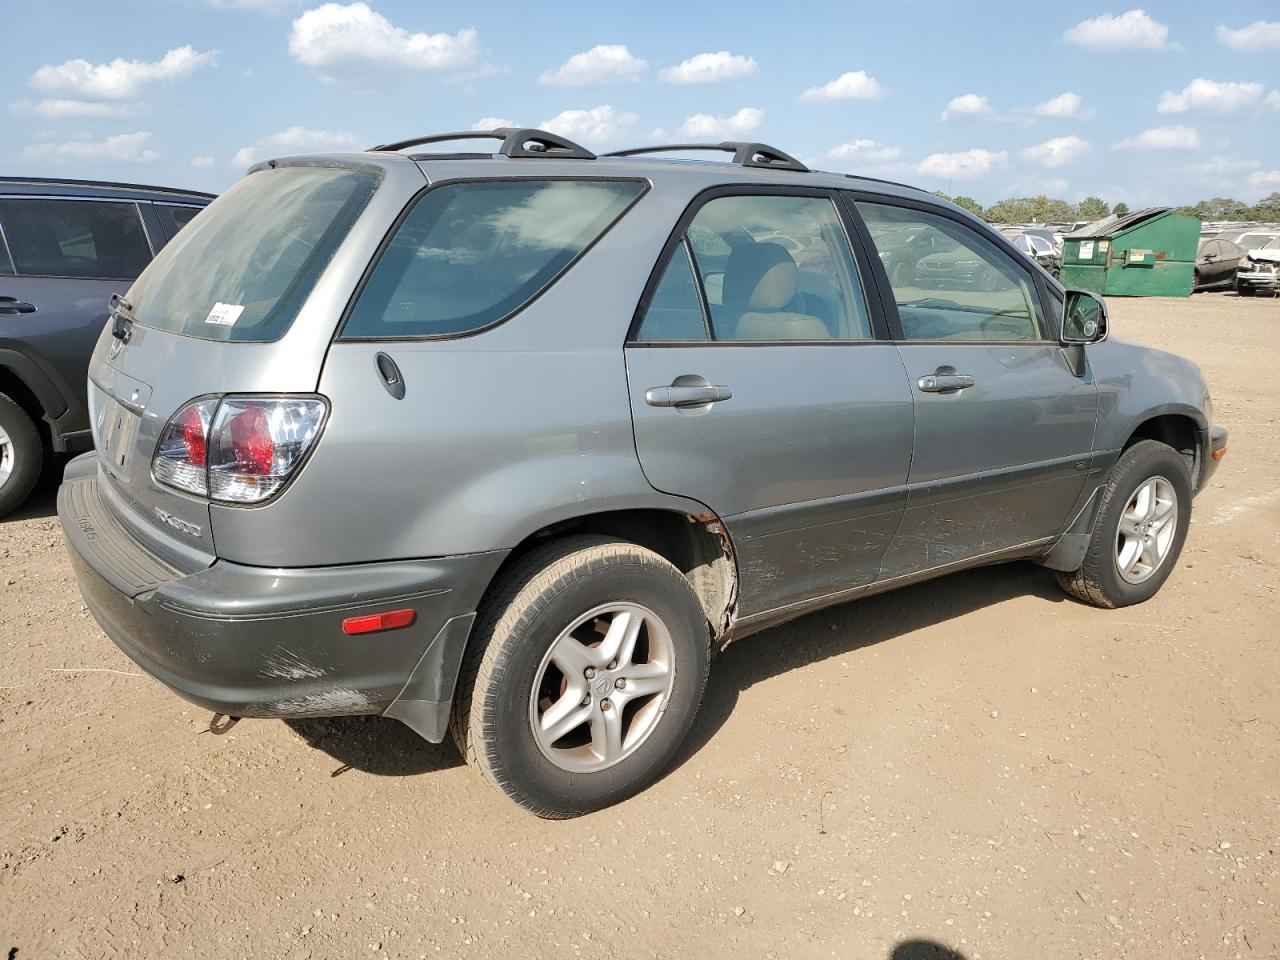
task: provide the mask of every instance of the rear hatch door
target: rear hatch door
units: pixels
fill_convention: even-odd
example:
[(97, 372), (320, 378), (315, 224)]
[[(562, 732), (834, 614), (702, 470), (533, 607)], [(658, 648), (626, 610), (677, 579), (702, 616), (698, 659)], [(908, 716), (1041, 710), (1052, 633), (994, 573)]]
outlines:
[[(104, 496), (134, 535), (179, 568), (211, 563), (216, 553), (209, 500), (156, 482), (151, 464), (164, 428), (177, 411), (196, 398), (236, 393), (314, 393), (334, 328), (373, 248), (413, 191), (404, 184), (382, 199), (383, 164), (362, 160), (358, 162), (284, 163), (257, 170), (235, 185), (170, 242), (125, 295), (99, 339), (89, 371), (90, 412)], [(418, 189), (424, 183), (412, 163), (401, 161)]]

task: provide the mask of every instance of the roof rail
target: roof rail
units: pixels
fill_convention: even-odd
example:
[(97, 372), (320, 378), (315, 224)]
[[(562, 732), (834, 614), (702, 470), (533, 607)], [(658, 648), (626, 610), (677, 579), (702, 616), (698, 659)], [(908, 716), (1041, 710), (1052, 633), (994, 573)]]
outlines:
[(369, 152), (384, 151), (397, 151), (410, 147), (433, 143), (472, 139), (498, 139), (503, 141), (497, 152), (502, 155), (515, 158), (596, 159), (595, 155), (577, 143), (549, 132), (533, 128), (504, 127), (486, 131), (467, 131), (435, 134), (369, 148)]
[(794, 157), (766, 144), (755, 142), (725, 141), (717, 144), (698, 144), (694, 143), (661, 145), (620, 150), (602, 155), (609, 157), (625, 157), (645, 154), (684, 151), (716, 151), (734, 153), (732, 162), (741, 166), (789, 170), (797, 172), (808, 172), (808, 168)]
[(0, 176), (0, 184), (16, 184), (51, 185), (96, 188), (121, 188), (130, 190), (188, 195), (215, 199), (217, 195), (209, 192), (172, 187), (148, 185), (134, 183), (49, 177), (25, 176)]

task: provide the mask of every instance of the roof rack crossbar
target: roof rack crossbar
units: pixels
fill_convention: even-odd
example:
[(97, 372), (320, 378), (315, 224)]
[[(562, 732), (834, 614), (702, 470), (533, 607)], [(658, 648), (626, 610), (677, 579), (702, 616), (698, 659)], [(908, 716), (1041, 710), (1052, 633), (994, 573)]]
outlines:
[(808, 172), (808, 168), (789, 154), (763, 143), (739, 141), (725, 141), (717, 144), (705, 143), (688, 143), (659, 145), (614, 151), (603, 155), (609, 157), (624, 157), (656, 153), (695, 151), (715, 151), (733, 153), (732, 162), (742, 166)]
[(533, 128), (504, 127), (485, 131), (463, 131), (430, 135), (368, 148), (370, 152), (388, 151), (393, 152), (416, 146), (434, 143), (473, 139), (500, 139), (502, 143), (497, 152), (507, 157), (520, 158), (595, 159), (595, 155), (577, 143), (549, 132)]

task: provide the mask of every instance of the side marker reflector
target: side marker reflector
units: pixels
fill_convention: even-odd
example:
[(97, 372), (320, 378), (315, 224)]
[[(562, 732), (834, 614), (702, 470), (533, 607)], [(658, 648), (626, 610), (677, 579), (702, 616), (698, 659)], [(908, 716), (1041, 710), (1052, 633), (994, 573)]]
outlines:
[(1227, 447), (1223, 447), (1213, 451), (1211, 455), (1212, 459), (1215, 461), (1222, 459), (1227, 453)]
[(416, 618), (416, 613), (411, 608), (349, 618), (343, 620), (342, 627), (344, 632), (349, 635), (359, 635), (406, 627), (412, 624)]

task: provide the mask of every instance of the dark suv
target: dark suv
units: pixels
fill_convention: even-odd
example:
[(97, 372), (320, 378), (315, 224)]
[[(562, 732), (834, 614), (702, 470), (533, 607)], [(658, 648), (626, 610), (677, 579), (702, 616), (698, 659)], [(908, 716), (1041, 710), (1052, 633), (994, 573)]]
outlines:
[(0, 517), (23, 502), (39, 477), (47, 449), (59, 452), (86, 450), (91, 442), (86, 396), (87, 371), (93, 348), (108, 316), (111, 294), (124, 291), (177, 231), (214, 198), (210, 194), (162, 188), (68, 180), (0, 177)]
[[(650, 158), (656, 147), (600, 157), (545, 131), (503, 129), (423, 138), (362, 153), (273, 160), (253, 167), (160, 255), (118, 303), (89, 368), (96, 451), (69, 464), (57, 507), (85, 602), (111, 638), (145, 670), (193, 702), (235, 718), (385, 714), (438, 742), (451, 730), (463, 753), (508, 797), (543, 816), (569, 816), (619, 801), (657, 778), (673, 758), (699, 709), (711, 654), (736, 638), (820, 608), (980, 564), (1030, 557), (1058, 572), (1067, 591), (1090, 603), (1112, 608), (1148, 600), (1175, 569), (1193, 502), (1227, 449), (1200, 372), (1186, 359), (1107, 337), (1105, 304), (1088, 292), (1068, 291), (971, 214), (911, 187), (814, 171), (764, 144), (720, 143), (732, 163)], [(907, 265), (919, 250), (960, 250), (989, 271), (981, 289), (962, 281), (921, 286)], [(497, 153), (418, 152), (433, 143), (485, 136), (503, 141)]]

